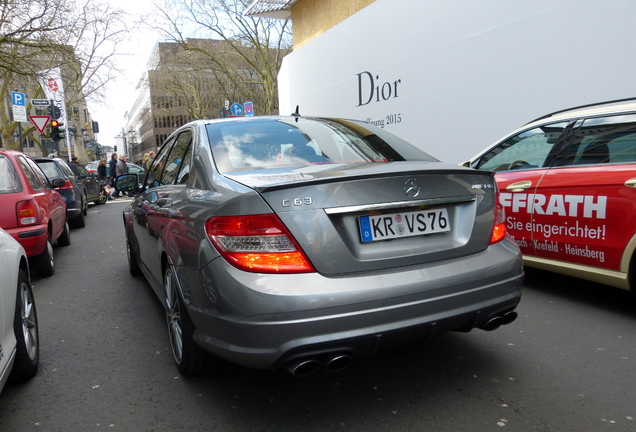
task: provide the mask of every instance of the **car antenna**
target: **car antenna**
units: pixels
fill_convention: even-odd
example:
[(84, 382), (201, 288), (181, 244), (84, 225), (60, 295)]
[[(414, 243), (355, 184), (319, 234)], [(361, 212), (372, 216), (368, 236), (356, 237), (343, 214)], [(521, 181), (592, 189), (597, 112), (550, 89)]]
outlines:
[(300, 117), (301, 116), (299, 112), (299, 105), (297, 105), (296, 108), (295, 112), (291, 114), (294, 117), (296, 117), (296, 122), (298, 122), (298, 117)]

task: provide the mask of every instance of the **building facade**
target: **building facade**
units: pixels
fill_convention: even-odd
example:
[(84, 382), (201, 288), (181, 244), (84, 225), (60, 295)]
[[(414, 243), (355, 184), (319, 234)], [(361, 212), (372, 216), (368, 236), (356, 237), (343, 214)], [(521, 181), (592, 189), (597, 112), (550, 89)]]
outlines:
[[(230, 86), (223, 87), (218, 76), (203, 56), (194, 51), (186, 51), (180, 44), (169, 42), (161, 42), (156, 45), (150, 58), (147, 69), (137, 85), (137, 98), (130, 110), (126, 113), (125, 150), (130, 161), (141, 161), (145, 152), (156, 151), (175, 128), (196, 119), (218, 117), (225, 100), (231, 92)], [(207, 50), (224, 50), (224, 41), (206, 39), (189, 39), (188, 44), (201, 47)]]

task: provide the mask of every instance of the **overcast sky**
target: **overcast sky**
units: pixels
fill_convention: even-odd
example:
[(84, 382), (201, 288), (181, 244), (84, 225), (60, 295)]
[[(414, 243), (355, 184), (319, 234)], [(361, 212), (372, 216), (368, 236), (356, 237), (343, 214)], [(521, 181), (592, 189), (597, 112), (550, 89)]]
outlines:
[[(125, 125), (124, 120), (124, 115), (131, 107), (134, 102), (136, 94), (135, 88), (145, 68), (153, 47), (159, 39), (159, 34), (148, 29), (137, 27), (130, 35), (129, 41), (118, 45), (118, 51), (124, 55), (118, 56), (117, 62), (124, 73), (108, 86), (105, 96), (104, 104), (88, 103), (92, 118), (99, 123), (100, 132), (96, 135), (99, 143), (106, 146), (111, 146), (115, 144), (114, 137), (120, 134), (122, 129)], [(149, 12), (153, 7), (151, 0), (108, 0), (111, 5), (118, 7), (129, 13), (134, 17), (138, 17)]]

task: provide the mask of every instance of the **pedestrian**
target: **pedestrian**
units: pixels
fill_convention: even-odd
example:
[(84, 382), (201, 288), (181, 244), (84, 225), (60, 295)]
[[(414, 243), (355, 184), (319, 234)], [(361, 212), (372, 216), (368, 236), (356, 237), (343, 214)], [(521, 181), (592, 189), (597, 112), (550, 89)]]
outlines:
[[(122, 153), (119, 157), (119, 161), (117, 162), (116, 169), (116, 176), (118, 176), (129, 173), (128, 172), (128, 167), (126, 161), (126, 156)], [(127, 196), (132, 196), (129, 192)], [(117, 193), (120, 191), (116, 191)]]
[(148, 159), (150, 158), (149, 153), (144, 153), (140, 166), (145, 169), (147, 164), (148, 164)]
[(119, 159), (116, 164), (116, 176), (122, 175), (128, 173), (128, 169), (126, 161), (126, 158), (124, 154), (119, 155)]
[(107, 159), (101, 159), (99, 162), (97, 169), (97, 178), (102, 184), (106, 183), (107, 179), (106, 160)]
[[(118, 159), (117, 157), (118, 157), (117, 153), (112, 153), (111, 158), (108, 164), (109, 168), (109, 179), (112, 186), (115, 187), (115, 184), (114, 179), (116, 175), (116, 167)], [(116, 198), (119, 197), (119, 190), (116, 189), (112, 195), (112, 197)]]
[(149, 156), (146, 162), (143, 166), (143, 167), (146, 171), (150, 171), (149, 170), (155, 157), (155, 153), (154, 151), (150, 151), (148, 154)]
[(72, 156), (71, 161), (70, 163), (75, 164), (79, 164), (78, 157), (76, 156)]

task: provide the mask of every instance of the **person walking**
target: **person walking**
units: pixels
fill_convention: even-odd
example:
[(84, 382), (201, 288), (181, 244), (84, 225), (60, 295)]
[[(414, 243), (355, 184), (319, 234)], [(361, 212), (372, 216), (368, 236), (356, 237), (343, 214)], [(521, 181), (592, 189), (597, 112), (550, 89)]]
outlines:
[(106, 168), (106, 159), (101, 159), (99, 162), (97, 169), (97, 178), (101, 183), (105, 183), (107, 179)]
[(112, 153), (111, 158), (108, 164), (109, 168), (109, 178), (111, 185), (115, 189), (113, 195), (112, 193), (112, 197), (116, 198), (119, 197), (119, 191), (115, 187), (114, 179), (116, 175), (116, 168), (118, 160), (118, 156), (117, 153)]
[(144, 170), (148, 171), (150, 168), (155, 157), (155, 153), (154, 151), (150, 151), (148, 154), (148, 159), (147, 157), (146, 161), (143, 166)]
[(144, 153), (141, 163), (141, 167), (145, 169), (147, 164), (148, 164), (149, 156), (150, 158), (149, 153)]
[[(121, 154), (118, 161), (116, 165), (116, 176), (118, 176), (129, 173), (128, 172), (128, 167), (126, 161), (126, 156), (123, 154)], [(119, 195), (119, 191), (117, 189), (115, 194)], [(130, 192), (127, 196), (131, 196)]]
[(122, 175), (128, 173), (128, 169), (126, 161), (126, 158), (124, 154), (119, 155), (119, 159), (116, 164), (116, 176)]

